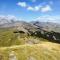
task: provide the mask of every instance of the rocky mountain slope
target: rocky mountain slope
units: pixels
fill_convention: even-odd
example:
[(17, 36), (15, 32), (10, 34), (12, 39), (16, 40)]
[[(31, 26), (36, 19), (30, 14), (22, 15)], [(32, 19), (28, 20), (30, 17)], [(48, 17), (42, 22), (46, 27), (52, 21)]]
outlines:
[(35, 21), (31, 23), (36, 26), (37, 26), (42, 29), (47, 31), (51, 31), (58, 32), (60, 33), (60, 24), (59, 23), (47, 22), (43, 22)]
[(5, 17), (6, 16), (2, 17), (0, 15), (0, 28), (13, 27), (20, 27), (21, 28), (22, 27), (27, 29), (31, 28), (30, 29), (38, 28), (48, 31), (60, 32), (60, 24), (56, 23), (48, 22), (44, 22), (34, 21), (30, 23), (31, 22), (27, 23), (29, 22), (19, 21), (18, 20), (12, 17), (13, 18)]
[(6, 19), (4, 16), (4, 19), (0, 17), (0, 60), (60, 60), (60, 44), (57, 43), (60, 43), (60, 35), (59, 31), (55, 31), (57, 27), (60, 28), (60, 25), (58, 24), (52, 23), (48, 22), (50, 23), (40, 22), (31, 22), (33, 23), (28, 22), (30, 23), (22, 21), (17, 21), (14, 19), (10, 19), (7, 17)]
[[(28, 22), (24, 22), (24, 21), (18, 21), (18, 20), (16, 20), (17, 19), (11, 18), (9, 19), (8, 17), (0, 17), (0, 20), (1, 22), (0, 22), (0, 29), (3, 29), (4, 28), (8, 30), (8, 29), (11, 29), (12, 30), (12, 27), (15, 33), (20, 33), (20, 32), (24, 32), (25, 34), (27, 34), (27, 35), (33, 35), (33, 36), (41, 37), (45, 39), (54, 40), (60, 42), (60, 24), (57, 24), (57, 23), (52, 23), (52, 22), (39, 22), (39, 21), (34, 21), (30, 23), (30, 22), (29, 23)], [(2, 22), (4, 22), (2, 23)], [(7, 29), (7, 28), (9, 28)]]

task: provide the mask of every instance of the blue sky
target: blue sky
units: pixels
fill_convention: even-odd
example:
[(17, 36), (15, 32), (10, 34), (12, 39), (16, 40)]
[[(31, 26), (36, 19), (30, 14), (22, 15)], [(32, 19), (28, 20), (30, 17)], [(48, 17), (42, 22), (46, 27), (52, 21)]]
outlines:
[[(38, 20), (39, 19), (41, 21), (47, 21), (46, 17), (47, 18), (48, 16), (48, 21), (50, 18), (52, 22), (53, 21), (57, 22), (55, 21), (60, 22), (60, 0), (0, 0), (0, 15), (7, 16), (8, 16), (8, 15), (17, 17), (17, 18), (22, 20), (29, 21)], [(40, 18), (42, 18), (46, 19), (44, 20)], [(58, 20), (57, 21), (57, 19), (58, 19)]]

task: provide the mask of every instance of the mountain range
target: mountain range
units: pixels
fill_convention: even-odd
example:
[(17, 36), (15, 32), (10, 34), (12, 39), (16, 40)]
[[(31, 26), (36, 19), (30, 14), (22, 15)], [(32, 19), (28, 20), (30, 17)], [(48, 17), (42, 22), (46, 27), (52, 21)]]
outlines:
[(18, 27), (22, 28), (21, 27), (29, 29), (33, 29), (36, 28), (34, 29), (39, 28), (47, 31), (51, 31), (60, 32), (60, 24), (51, 22), (42, 22), (38, 21), (26, 22), (17, 20), (14, 18), (4, 17), (0, 17), (0, 28), (15, 27), (19, 26), (17, 27), (20, 28)]

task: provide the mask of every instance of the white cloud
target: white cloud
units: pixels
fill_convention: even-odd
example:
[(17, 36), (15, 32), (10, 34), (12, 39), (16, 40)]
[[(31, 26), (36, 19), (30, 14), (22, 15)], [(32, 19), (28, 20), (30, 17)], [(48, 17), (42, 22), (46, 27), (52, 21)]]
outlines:
[(52, 11), (52, 9), (50, 5), (45, 5), (47, 6), (43, 6), (41, 9), (41, 12), (45, 12)]
[(45, 12), (52, 11), (52, 9), (50, 5), (43, 6), (39, 5), (33, 7), (31, 6), (27, 7), (27, 10), (35, 11), (39, 11), (44, 13)]
[(40, 10), (42, 6), (40, 5), (34, 7), (35, 11), (39, 11)]
[(33, 6), (31, 6), (27, 7), (27, 10), (35, 11), (39, 11), (42, 6), (38, 5), (38, 6), (31, 7)]
[(26, 7), (27, 6), (26, 2), (18, 2), (17, 5), (22, 7)]
[[(27, 2), (18, 2), (17, 5), (23, 7), (24, 7), (28, 10), (35, 11), (39, 11), (41, 7), (41, 5), (33, 6), (35, 7), (29, 6), (25, 3)], [(33, 1), (34, 0), (32, 0), (32, 1)], [(37, 0), (35, 0), (35, 1), (36, 1)]]
[(18, 2), (17, 5), (25, 8), (28, 10), (33, 11), (39, 11), (44, 13), (45, 12), (53, 11), (52, 10), (51, 6), (52, 2), (52, 1), (49, 2), (50, 4), (44, 6), (40, 4), (35, 6), (30, 6), (25, 2)]
[(29, 10), (35, 11), (34, 10), (34, 8), (30, 6), (26, 9)]

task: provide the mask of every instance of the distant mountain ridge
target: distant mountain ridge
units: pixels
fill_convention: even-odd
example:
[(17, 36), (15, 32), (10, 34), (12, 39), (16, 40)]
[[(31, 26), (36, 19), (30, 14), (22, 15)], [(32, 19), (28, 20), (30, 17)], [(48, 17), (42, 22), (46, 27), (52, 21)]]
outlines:
[(35, 21), (31, 22), (27, 23), (29, 22), (20, 21), (13, 17), (9, 18), (10, 17), (1, 17), (0, 15), (0, 28), (15, 27), (24, 27), (25, 29), (25, 27), (30, 29), (39, 28), (47, 31), (51, 31), (60, 32), (60, 24), (55, 23), (51, 22), (45, 22)]
[(16, 19), (14, 16), (0, 16), (0, 25), (8, 23), (11, 23), (17, 20)]
[(42, 29), (47, 31), (51, 31), (60, 32), (60, 24), (55, 23), (51, 22), (43, 22), (35, 21), (31, 23), (36, 26), (37, 26)]
[[(11, 31), (14, 29), (13, 33), (20, 33), (21, 31), (27, 34), (28, 35), (40, 37), (47, 39), (49, 39), (54, 41), (57, 40), (55, 41), (60, 42), (60, 24), (49, 22), (42, 22), (36, 21), (30, 22), (20, 21), (13, 19), (3, 18), (5, 19), (1, 18), (3, 19), (0, 19), (1, 22), (0, 23), (0, 29), (3, 28), (7, 28), (11, 29)], [(2, 21), (4, 23), (1, 23)], [(12, 28), (13, 28), (13, 29), (12, 30)], [(58, 34), (59, 34), (59, 35), (58, 36)]]

